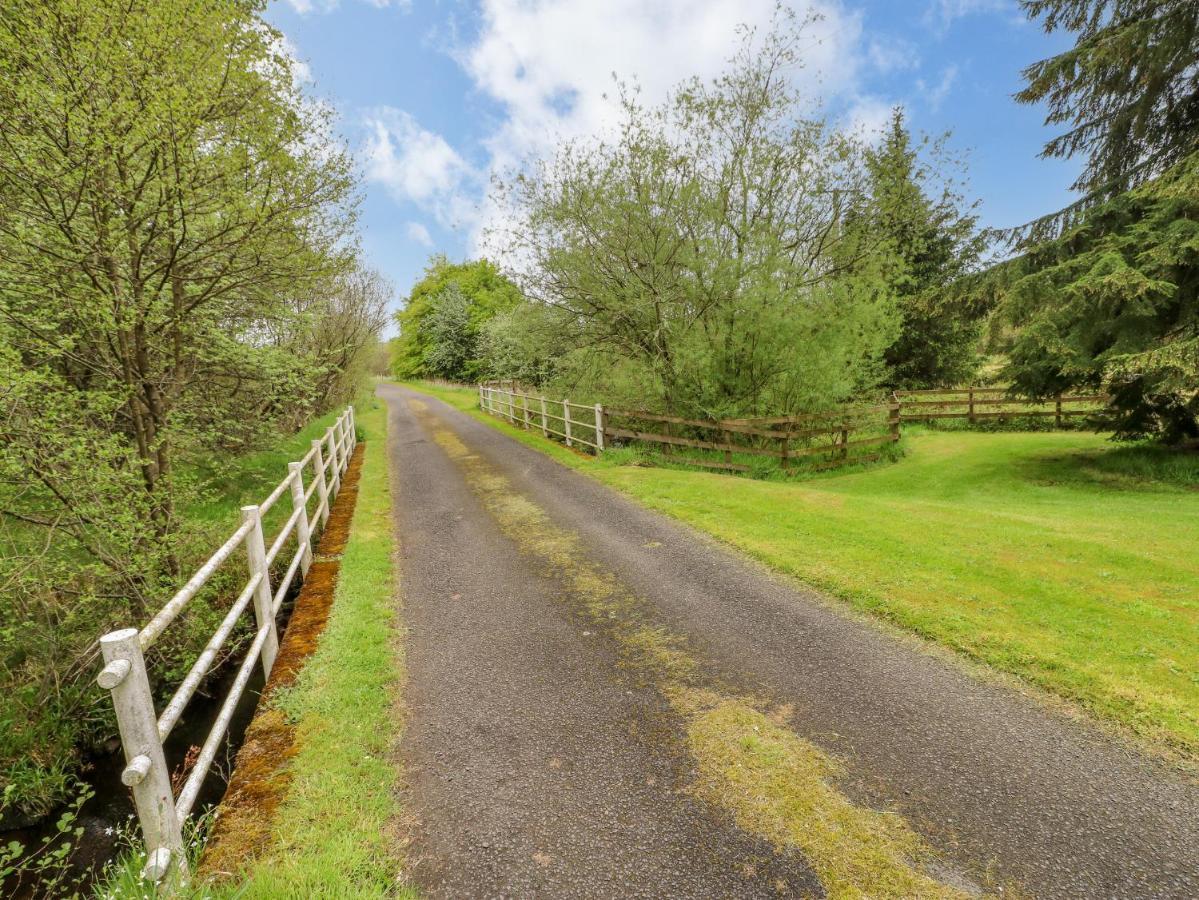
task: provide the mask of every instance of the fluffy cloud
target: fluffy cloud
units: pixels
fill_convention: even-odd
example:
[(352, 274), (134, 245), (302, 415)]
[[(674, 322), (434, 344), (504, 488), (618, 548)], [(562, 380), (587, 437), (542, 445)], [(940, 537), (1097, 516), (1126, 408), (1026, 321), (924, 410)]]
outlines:
[[(693, 75), (708, 79), (722, 70), (736, 45), (738, 25), (766, 28), (774, 11), (774, 0), (745, 0), (739, 4), (721, 0), (551, 0), (481, 0), (482, 25), (476, 41), (458, 51), (459, 59), (479, 90), (499, 103), (507, 116), (486, 143), (496, 166), (503, 167), (550, 152), (560, 139), (600, 133), (617, 121), (613, 74), (637, 83), (647, 104), (658, 102), (680, 81)], [(849, 92), (856, 81), (858, 53), (850, 51), (860, 41), (861, 19), (832, 2), (800, 2), (796, 10), (801, 17), (810, 12), (820, 17), (807, 27), (801, 47), (805, 66), (795, 74), (798, 82), (813, 93)]]
[(425, 129), (407, 112), (390, 107), (382, 107), (368, 112), (365, 120), (368, 136), (364, 149), (366, 178), (385, 186), (396, 200), (411, 203), (432, 214), (444, 225), (455, 226), (472, 217), (472, 209), (468, 194), (477, 188), (478, 175), (442, 136)]
[(434, 243), (427, 227), (420, 222), (408, 221), (405, 226), (405, 232), (407, 237), (414, 242), (426, 248), (432, 248)]

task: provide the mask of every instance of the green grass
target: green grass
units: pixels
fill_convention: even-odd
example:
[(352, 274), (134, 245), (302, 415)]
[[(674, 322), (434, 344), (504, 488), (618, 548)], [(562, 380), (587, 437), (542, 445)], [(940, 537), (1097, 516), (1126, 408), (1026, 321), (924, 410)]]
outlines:
[(846, 473), (835, 472), (792, 483), (747, 479), (697, 471), (622, 465), (629, 457), (594, 461), (472, 409), (478, 396), (472, 391), (413, 385), (647, 504), (697, 527), (778, 569), (868, 612), (1041, 687), (1191, 762), (1199, 760), (1199, 480), (1197, 457), (1148, 447), (1118, 447), (1101, 436), (1080, 432), (992, 433), (905, 428), (906, 456), (897, 463)]
[(396, 792), (397, 769), (391, 755), (399, 733), (395, 705), (400, 672), (397, 611), (393, 578), (393, 538), (385, 440), (385, 413), (381, 403), (373, 400), (359, 409), (358, 420), (367, 440), (356, 508), (329, 620), (316, 652), (302, 670), (297, 683), (273, 701), (295, 722), (298, 751), (293, 760), (288, 793), (277, 811), (269, 853), (254, 863), (235, 895), (250, 898), (317, 897), (388, 897), (397, 895), (399, 867), (390, 833), (398, 812)]

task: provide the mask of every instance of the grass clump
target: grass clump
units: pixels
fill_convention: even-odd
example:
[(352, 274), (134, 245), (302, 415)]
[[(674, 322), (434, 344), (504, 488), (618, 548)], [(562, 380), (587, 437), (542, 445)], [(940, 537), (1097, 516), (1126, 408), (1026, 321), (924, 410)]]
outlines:
[(801, 851), (815, 871), (830, 900), (842, 898), (939, 898), (966, 897), (964, 893), (937, 881), (912, 864), (929, 852), (916, 835), (897, 814), (879, 812), (855, 805), (831, 785), (841, 773), (838, 763), (814, 746), (742, 702), (723, 701), (691, 718), (687, 725), (688, 742), (700, 770), (696, 794), (729, 809), (740, 828)]

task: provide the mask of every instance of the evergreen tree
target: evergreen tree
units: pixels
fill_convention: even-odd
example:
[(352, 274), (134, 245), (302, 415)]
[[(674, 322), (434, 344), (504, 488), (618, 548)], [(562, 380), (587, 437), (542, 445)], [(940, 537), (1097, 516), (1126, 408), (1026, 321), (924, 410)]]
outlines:
[(1072, 207), (1034, 223), (1024, 236), (1037, 239), (1053, 235), (1076, 219), (1080, 210), (1154, 178), (1199, 149), (1199, 4), (1193, 0), (1022, 0), (1022, 8), (1032, 19), (1041, 19), (1047, 33), (1063, 29), (1077, 33), (1075, 45), (1065, 52), (1033, 64), (1023, 72), (1028, 84), (1016, 97), (1022, 103), (1048, 102), (1047, 124), (1068, 126), (1066, 131), (1046, 143), (1042, 156), (1058, 158), (1086, 157), (1088, 163), (1073, 187), (1086, 195)]
[(979, 333), (982, 319), (971, 306), (949, 291), (951, 283), (977, 266), (984, 244), (971, 211), (962, 212), (962, 198), (946, 184), (936, 199), (928, 195), (931, 184), (936, 180), (935, 162), (943, 155), (939, 144), (927, 147), (933, 163), (921, 160), (921, 147), (914, 146), (901, 109), (896, 108), (882, 145), (868, 156), (874, 206), (864, 220), (867, 228), (886, 237), (900, 264), (892, 281), (903, 323), (898, 337), (885, 353), (891, 387), (909, 389), (956, 385), (970, 379), (977, 369)]
[(1044, 243), (1005, 267), (1009, 285), (1005, 311), (1019, 331), (1011, 351), (1007, 374), (1020, 392), (1040, 398), (1077, 387), (1108, 390), (1112, 398), (1107, 423), (1122, 438), (1155, 435), (1172, 444), (1199, 437), (1199, 153), (1163, 176), (1089, 211), (1082, 221), (1056, 240)]

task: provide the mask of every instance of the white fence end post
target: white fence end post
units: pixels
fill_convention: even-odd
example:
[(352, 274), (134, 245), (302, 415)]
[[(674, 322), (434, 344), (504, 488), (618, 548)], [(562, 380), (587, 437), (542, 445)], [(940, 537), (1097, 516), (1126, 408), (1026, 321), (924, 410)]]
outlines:
[(152, 881), (165, 882), (168, 889), (181, 883), (187, 876), (187, 864), (180, 823), (177, 816), (170, 776), (159, 737), (153, 699), (137, 629), (129, 628), (108, 633), (99, 640), (105, 666), (97, 680), (100, 685), (111, 692), (127, 767), (121, 778), (131, 787), (149, 861), (143, 873)]
[(596, 402), (595, 407), (596, 454), (598, 455), (604, 451), (604, 429), (603, 418), (604, 416), (602, 404)]
[(565, 442), (568, 447), (572, 445), (572, 436), (570, 412), (568, 399), (562, 401), (563, 407), (563, 411)]
[(543, 437), (548, 438), (547, 416), (546, 401), (544, 396), (540, 396), (541, 427)]

